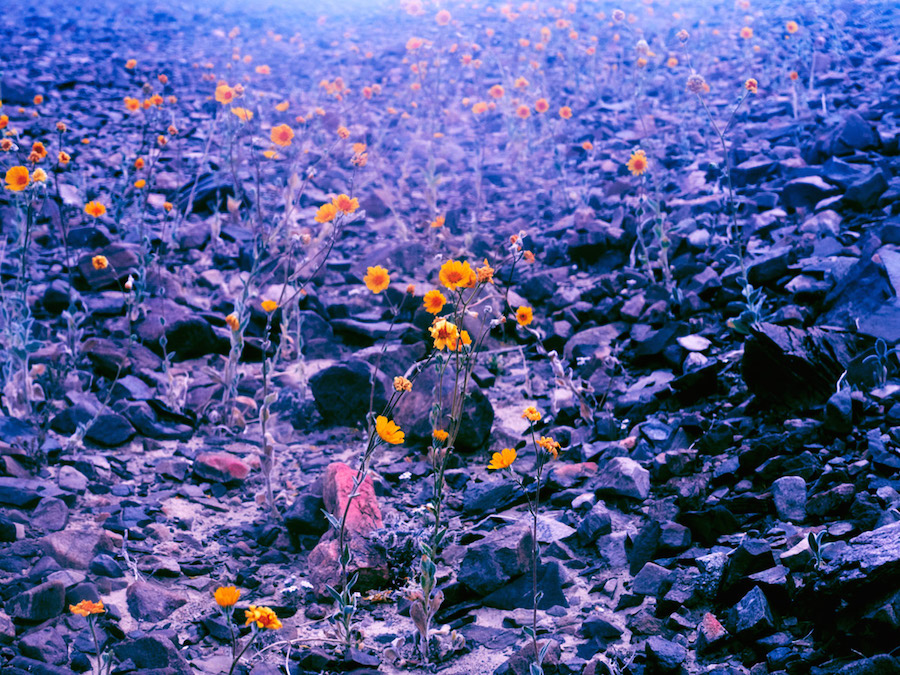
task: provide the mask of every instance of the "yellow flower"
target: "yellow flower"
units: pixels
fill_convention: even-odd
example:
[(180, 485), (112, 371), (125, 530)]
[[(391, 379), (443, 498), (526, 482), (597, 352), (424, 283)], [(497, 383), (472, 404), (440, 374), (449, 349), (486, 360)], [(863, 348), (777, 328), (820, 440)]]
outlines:
[(240, 597), (240, 591), (234, 586), (218, 587), (214, 593), (216, 603), (221, 607), (226, 608), (234, 606)]
[(220, 84), (215, 91), (215, 100), (222, 104), (227, 104), (232, 102), (235, 97), (235, 93), (233, 89), (226, 84)]
[(445, 430), (437, 429), (433, 429), (433, 436), (437, 441), (442, 442), (446, 441), (449, 437), (449, 433)]
[(95, 218), (98, 218), (106, 213), (106, 207), (101, 203), (96, 201), (92, 201), (85, 205), (85, 212)]
[(405, 433), (394, 422), (389, 420), (384, 416), (378, 416), (376, 419), (376, 433), (384, 442), (395, 445), (404, 443), (405, 438)]
[(633, 152), (627, 164), (628, 170), (635, 176), (639, 176), (646, 172), (648, 165), (648, 161), (645, 152), (639, 148)]
[(135, 68), (138, 62), (134, 59), (130, 59), (126, 61), (125, 68), (130, 70)]
[(261, 305), (262, 309), (267, 313), (271, 313), (277, 309), (278, 305), (276, 301), (270, 300), (262, 300)]
[(144, 179), (140, 179), (136, 181), (135, 180), (134, 186), (135, 188), (140, 189), (144, 188), (146, 185), (146, 180)]
[(166, 201), (163, 205), (164, 209), (168, 212), (172, 210), (173, 206), (174, 205), (170, 202)]
[(342, 139), (346, 139), (350, 137), (350, 132), (345, 126), (340, 126), (337, 130), (337, 135)]
[(36, 183), (45, 182), (47, 179), (47, 175), (45, 171), (40, 168), (36, 168), (32, 174), (32, 180)]
[(541, 414), (539, 410), (534, 406), (527, 406), (523, 412), (522, 417), (532, 422), (537, 422), (541, 420)]
[(457, 326), (445, 319), (436, 319), (430, 329), (431, 336), (434, 340), (434, 348), (440, 350), (446, 348), (456, 352), (459, 335)]
[(106, 611), (102, 601), (95, 602), (85, 599), (74, 605), (69, 605), (69, 608), (72, 613), (84, 617), (95, 614), (103, 613)]
[(325, 203), (317, 211), (315, 218), (316, 222), (323, 223), (329, 222), (333, 220), (337, 213), (337, 208), (331, 203)]
[(393, 386), (396, 392), (410, 392), (412, 389), (412, 383), (406, 378), (402, 376), (398, 376), (393, 378)]
[(525, 306), (520, 306), (517, 310), (516, 315), (516, 319), (519, 324), (524, 327), (532, 323), (533, 319), (533, 312), (532, 308)]
[(271, 139), (273, 143), (282, 147), (290, 146), (295, 135), (292, 129), (287, 124), (281, 124), (271, 129)]
[[(240, 328), (240, 324), (239, 319), (236, 313), (232, 313), (227, 315), (225, 319), (226, 323), (233, 332), (237, 332)], [(223, 590), (222, 588), (218, 590)]]
[(798, 32), (799, 26), (796, 21), (791, 20), (786, 23), (785, 27), (788, 33), (791, 34)]
[(245, 108), (241, 107), (234, 107), (236, 108), (231, 108), (231, 112), (241, 120), (241, 121), (246, 122), (252, 120), (253, 116), (253, 112)]
[(509, 448), (504, 448), (499, 452), (493, 453), (491, 462), (488, 465), (488, 469), (496, 470), (508, 468), (513, 464), (517, 457), (517, 453), (516, 450)]
[(439, 215), (430, 223), (430, 227), (436, 229), (442, 227), (445, 223), (445, 216)]
[(753, 32), (752, 28), (746, 26), (741, 29), (740, 33), (740, 37), (744, 39), (749, 39), (753, 37)]
[(446, 302), (445, 297), (439, 290), (435, 289), (427, 292), (424, 296), (424, 306), (426, 311), (436, 315), (442, 310)]
[(452, 291), (459, 287), (470, 288), (476, 284), (477, 276), (474, 270), (473, 271), (468, 262), (462, 262), (454, 260), (449, 260), (442, 265), (439, 274), (439, 279), (443, 285)]
[(92, 265), (95, 270), (101, 270), (105, 269), (109, 266), (108, 260), (105, 256), (101, 255), (97, 255), (92, 257)]
[(366, 276), (364, 278), (364, 282), (367, 288), (372, 292), (377, 294), (383, 291), (389, 286), (390, 278), (388, 270), (381, 266), (368, 267)]
[(7, 170), (5, 175), (6, 189), (17, 192), (24, 190), (29, 185), (30, 177), (28, 169), (24, 166), (15, 166)]
[(273, 610), (267, 607), (259, 607), (252, 605), (245, 612), (246, 621), (244, 625), (249, 625), (255, 623), (258, 628), (263, 629), (276, 630), (281, 628), (282, 624)]
[(547, 437), (541, 436), (536, 444), (554, 456), (554, 458), (558, 458), (558, 452), (560, 448), (560, 444), (551, 437)]
[(290, 105), (290, 101), (285, 101), (276, 105), (275, 108), (278, 112), (284, 112), (288, 109)]

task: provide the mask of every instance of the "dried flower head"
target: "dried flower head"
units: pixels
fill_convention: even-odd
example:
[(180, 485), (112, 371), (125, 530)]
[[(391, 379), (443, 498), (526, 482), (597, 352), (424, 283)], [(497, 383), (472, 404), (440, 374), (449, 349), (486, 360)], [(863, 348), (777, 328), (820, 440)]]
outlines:
[(397, 376), (393, 378), (393, 386), (396, 392), (410, 392), (412, 389), (412, 385), (411, 381), (406, 378), (402, 376)]
[(677, 39), (684, 44), (689, 38), (690, 34), (684, 29), (680, 29), (676, 35)]
[(687, 78), (687, 89), (693, 93), (698, 95), (705, 91), (706, 87), (705, 79), (698, 73), (694, 72)]
[(231, 313), (225, 317), (225, 321), (228, 326), (233, 332), (237, 332), (240, 327), (240, 323), (238, 315), (235, 313)]
[(757, 80), (753, 78), (749, 78), (745, 83), (745, 87), (747, 91), (754, 94), (758, 93), (758, 84)]

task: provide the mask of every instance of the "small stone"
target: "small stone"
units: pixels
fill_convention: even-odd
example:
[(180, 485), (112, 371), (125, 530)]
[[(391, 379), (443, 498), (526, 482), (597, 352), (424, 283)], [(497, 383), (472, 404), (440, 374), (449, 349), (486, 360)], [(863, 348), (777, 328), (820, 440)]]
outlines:
[(60, 468), (58, 476), (58, 484), (61, 489), (80, 494), (84, 493), (88, 484), (88, 480), (86, 476), (70, 465), (65, 465)]
[(772, 487), (772, 494), (779, 519), (792, 522), (802, 522), (806, 517), (807, 486), (805, 480), (799, 476), (785, 476), (775, 480)]
[(20, 651), (25, 656), (46, 663), (56, 665), (64, 665), (68, 659), (68, 650), (65, 642), (57, 630), (52, 628), (48, 628), (27, 634), (19, 642)]
[(227, 483), (235, 481), (243, 481), (250, 472), (250, 467), (239, 458), (229, 453), (224, 452), (204, 453), (197, 456), (193, 465), (193, 473), (202, 480), (223, 483)]
[(531, 533), (530, 528), (509, 526), (491, 533), (483, 539), (468, 545), (457, 576), (458, 580), (478, 595), (483, 596), (495, 591), (514, 578), (519, 576), (530, 570)]
[(31, 525), (37, 529), (49, 532), (55, 532), (63, 529), (68, 522), (69, 512), (68, 506), (61, 499), (44, 497), (32, 513), (31, 521)]
[(825, 412), (825, 428), (837, 434), (847, 434), (853, 431), (853, 403), (850, 388), (842, 389), (831, 396), (826, 403)]
[(671, 571), (653, 562), (649, 562), (644, 565), (640, 571), (634, 578), (632, 585), (632, 590), (637, 594), (647, 596), (657, 597), (665, 593), (671, 583), (673, 575)]
[(707, 653), (719, 648), (728, 640), (728, 632), (714, 614), (707, 612), (703, 616), (697, 628), (698, 634), (696, 645), (698, 653)]
[(136, 432), (130, 422), (123, 416), (113, 413), (106, 413), (97, 416), (94, 422), (87, 430), (85, 434), (85, 439), (103, 447), (120, 447), (132, 439)]

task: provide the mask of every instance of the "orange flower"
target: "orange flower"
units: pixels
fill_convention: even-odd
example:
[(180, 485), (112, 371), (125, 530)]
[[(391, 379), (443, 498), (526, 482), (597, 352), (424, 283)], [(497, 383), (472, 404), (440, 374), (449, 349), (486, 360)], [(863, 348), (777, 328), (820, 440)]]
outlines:
[(758, 93), (758, 83), (756, 79), (750, 77), (745, 83), (745, 87), (747, 91), (753, 94)]
[(375, 294), (381, 293), (389, 286), (390, 278), (388, 270), (381, 266), (376, 266), (372, 267), (368, 267), (366, 276), (364, 278), (364, 283), (369, 290)]
[(383, 441), (389, 444), (395, 445), (402, 444), (405, 439), (405, 435), (398, 425), (388, 419), (384, 416), (378, 416), (376, 419), (376, 432)]
[(559, 110), (559, 114), (561, 118), (566, 119), (566, 120), (571, 119), (572, 115), (572, 111), (570, 107), (566, 106), (562, 106)]
[(799, 74), (795, 71), (791, 71), (789, 74), (789, 78), (793, 81), (797, 81), (799, 78)]
[(639, 176), (646, 172), (648, 165), (648, 161), (645, 152), (639, 148), (633, 152), (627, 164), (628, 170), (635, 176)]
[(287, 111), (290, 105), (290, 101), (283, 101), (283, 102), (276, 104), (275, 109), (279, 112), (283, 112)]
[(47, 181), (47, 174), (42, 168), (36, 168), (32, 174), (32, 178), (33, 182), (37, 183), (41, 183)]
[(340, 126), (337, 130), (337, 135), (342, 139), (347, 139), (350, 135), (350, 131), (346, 127)]
[(332, 204), (337, 210), (348, 214), (356, 211), (359, 207), (358, 198), (351, 198), (345, 194), (340, 194), (332, 200)]
[(423, 45), (423, 41), (421, 38), (413, 37), (407, 41), (406, 46), (406, 50), (413, 51), (419, 49)]
[(30, 182), (30, 177), (28, 169), (24, 166), (14, 166), (7, 170), (5, 175), (6, 189), (15, 192), (19, 192), (27, 188)]
[(516, 315), (516, 319), (519, 324), (524, 327), (532, 323), (533, 319), (533, 312), (532, 308), (525, 306), (520, 306), (517, 310)]
[(473, 114), (478, 115), (483, 113), (488, 110), (488, 104), (482, 101), (476, 103), (472, 106), (472, 110)]
[(456, 325), (444, 319), (436, 319), (430, 329), (430, 334), (434, 341), (434, 348), (439, 350), (447, 348), (451, 351), (456, 351), (460, 340), (460, 334)]
[(140, 101), (134, 98), (130, 97), (125, 97), (124, 102), (127, 110), (134, 112), (140, 109), (141, 105)]
[(165, 85), (169, 82), (167, 75), (165, 74), (160, 74), (156, 77), (161, 84)]
[(226, 84), (220, 84), (215, 91), (215, 97), (216, 101), (222, 104), (229, 104), (234, 100), (235, 96), (234, 90)]
[(443, 285), (452, 291), (461, 287), (466, 288), (470, 288), (474, 286), (477, 280), (476, 274), (470, 266), (468, 262), (462, 262), (454, 260), (449, 260), (442, 265), (439, 274), (439, 279)]
[(106, 611), (102, 601), (95, 602), (85, 599), (74, 605), (70, 605), (69, 608), (72, 613), (83, 617), (87, 617), (94, 614), (104, 613)]
[(445, 26), (449, 24), (451, 19), (451, 15), (449, 11), (445, 10), (442, 10), (437, 13), (435, 19), (439, 26)]
[(85, 212), (92, 217), (97, 218), (105, 214), (106, 212), (106, 207), (101, 203), (97, 201), (91, 201), (86, 204), (85, 208)]
[(167, 201), (163, 203), (163, 207), (167, 212), (171, 211), (173, 207), (173, 203)]
[(522, 119), (527, 119), (530, 115), (530, 109), (525, 105), (520, 105), (516, 110), (516, 115)]
[(262, 629), (277, 630), (282, 628), (282, 624), (273, 610), (267, 607), (259, 607), (252, 605), (245, 612), (246, 621), (244, 625), (249, 625), (255, 623), (257, 628)]
[(442, 310), (446, 302), (445, 296), (438, 289), (434, 289), (427, 292), (424, 296), (424, 306), (426, 311), (436, 315)]
[(290, 146), (295, 135), (292, 129), (287, 124), (281, 124), (271, 129), (271, 139), (273, 143), (282, 147)]
[(7, 152), (13, 149), (13, 141), (9, 138), (3, 138), (0, 142), (0, 150)]
[(272, 313), (277, 309), (278, 305), (276, 301), (272, 300), (262, 300), (261, 305), (262, 309), (267, 313)]
[(48, 154), (46, 149), (42, 141), (33, 143), (31, 154), (39, 158), (39, 160), (43, 160)]
[(449, 433), (445, 430), (437, 429), (433, 429), (433, 437), (438, 441), (442, 443), (448, 439)]
[(523, 89), (528, 87), (529, 83), (527, 79), (523, 77), (518, 77), (514, 84), (516, 88)]
[(435, 229), (443, 227), (445, 223), (445, 216), (439, 215), (430, 223), (430, 227)]
[(92, 265), (95, 270), (101, 270), (106, 269), (109, 265), (108, 259), (102, 255), (97, 255), (92, 257)]
[(517, 457), (517, 453), (516, 450), (509, 448), (504, 448), (499, 452), (493, 453), (491, 462), (489, 463), (487, 468), (493, 470), (499, 470), (508, 468), (513, 464)]
[(238, 117), (241, 121), (246, 122), (252, 120), (253, 116), (253, 112), (245, 108), (240, 107), (231, 108), (231, 113)]
[(586, 151), (590, 151), (593, 149), (593, 145), (591, 141), (585, 140), (581, 145), (582, 148)]
[(279, 158), (278, 157), (278, 153), (276, 151), (272, 150), (267, 150), (263, 151), (263, 156), (270, 160)]
[(527, 406), (523, 412), (522, 417), (532, 422), (536, 422), (540, 421), (542, 416), (539, 410), (534, 406)]
[(240, 592), (235, 586), (229, 586), (225, 587), (220, 587), (215, 590), (214, 595), (215, 600), (218, 605), (223, 608), (226, 608), (234, 606), (240, 597)]
[(136, 170), (140, 170), (144, 168), (145, 166), (145, 160), (140, 157), (136, 158), (136, 159), (134, 163), (134, 167)]
[[(236, 313), (232, 313), (226, 316), (225, 321), (228, 326), (233, 332), (237, 332), (240, 327), (239, 317)], [(224, 590), (220, 588), (216, 591), (217, 595), (219, 591)]]
[(271, 73), (270, 67), (267, 65), (260, 65), (255, 68), (255, 73), (263, 75), (270, 75)]
[(753, 31), (751, 27), (745, 26), (740, 31), (740, 37), (744, 39), (749, 39), (753, 37)]
[(787, 21), (785, 26), (786, 30), (789, 34), (793, 34), (797, 33), (799, 29), (799, 24), (795, 21), (791, 20)]
[(332, 221), (335, 217), (337, 213), (337, 208), (331, 203), (325, 203), (318, 210), (315, 217), (315, 222), (324, 223)]
[(669, 57), (666, 63), (669, 68), (673, 68), (677, 66), (679, 62), (678, 61), (677, 57), (673, 56)]
[(38, 94), (34, 96), (33, 101), (34, 105), (40, 105), (43, 103), (44, 99), (43, 95), (39, 94)]
[(7, 115), (0, 115), (0, 129), (5, 129), (8, 125), (9, 119)]
[(129, 59), (125, 64), (125, 68), (130, 70), (135, 68), (138, 62), (134, 59)]
[(140, 179), (136, 181), (135, 180), (134, 187), (138, 189), (143, 189), (146, 185), (146, 180), (144, 179)]
[(551, 437), (547, 437), (541, 436), (537, 443), (537, 445), (553, 455), (554, 459), (558, 458), (558, 452), (561, 444)]
[(490, 96), (495, 99), (501, 99), (504, 95), (504, 90), (502, 86), (498, 84), (491, 86), (489, 93)]
[(535, 109), (538, 113), (543, 114), (549, 110), (549, 103), (545, 98), (541, 98), (536, 101), (535, 105)]
[(65, 166), (70, 162), (71, 158), (66, 152), (60, 151), (58, 155), (58, 160), (59, 164)]

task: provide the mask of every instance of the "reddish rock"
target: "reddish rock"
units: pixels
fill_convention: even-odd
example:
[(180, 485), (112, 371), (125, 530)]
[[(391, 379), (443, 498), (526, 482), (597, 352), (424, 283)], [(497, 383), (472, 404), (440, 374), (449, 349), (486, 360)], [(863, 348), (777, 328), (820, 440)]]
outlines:
[(195, 459), (193, 467), (194, 474), (203, 480), (225, 483), (233, 481), (243, 481), (250, 472), (250, 467), (240, 459), (233, 455), (223, 452), (215, 453), (203, 453)]
[(594, 462), (584, 462), (575, 464), (555, 463), (553, 464), (548, 475), (548, 485), (566, 489), (571, 488), (584, 480), (596, 475), (599, 466)]
[(713, 614), (707, 612), (703, 616), (698, 626), (698, 635), (696, 645), (698, 652), (709, 652), (715, 650), (728, 640), (728, 632)]
[[(371, 476), (367, 476), (351, 503), (346, 522), (348, 531), (364, 535), (374, 530), (383, 528), (382, 515), (377, 501)], [(326, 509), (340, 520), (343, 516), (349, 495), (353, 492), (354, 482), (357, 472), (344, 463), (336, 462), (329, 465), (325, 471), (323, 498)]]

